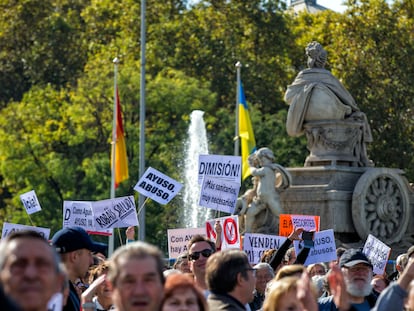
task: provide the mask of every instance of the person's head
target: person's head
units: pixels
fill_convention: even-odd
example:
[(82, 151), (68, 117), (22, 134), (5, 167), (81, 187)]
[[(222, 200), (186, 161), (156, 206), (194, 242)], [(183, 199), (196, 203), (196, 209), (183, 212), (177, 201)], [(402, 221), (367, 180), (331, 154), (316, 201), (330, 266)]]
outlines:
[(188, 247), (188, 256), (190, 264), (190, 268), (195, 277), (197, 283), (202, 286), (205, 280), (205, 272), (207, 259), (214, 253), (216, 249), (215, 247), (215, 243), (211, 240), (201, 235), (194, 235), (190, 241)]
[(408, 257), (406, 253), (404, 253), (397, 256), (396, 261), (396, 270), (397, 270), (399, 274), (401, 274), (405, 268), (408, 262)]
[(56, 250), (61, 256), (62, 261), (65, 265), (69, 278), (74, 283), (78, 278), (83, 280), (86, 276), (89, 268), (93, 263), (93, 259), (92, 252), (102, 253), (106, 251), (107, 246), (106, 244), (94, 242), (83, 228), (79, 227), (65, 227), (54, 234), (50, 243), (55, 247)]
[[(101, 305), (112, 304), (112, 292), (107, 282), (105, 282), (98, 286), (96, 293), (97, 298)], [(90, 269), (89, 274), (89, 284), (90, 284), (96, 280), (96, 279), (102, 275), (106, 275), (108, 271), (109, 267), (109, 263), (108, 261), (104, 261), (102, 262), (96, 266)]]
[(339, 247), (336, 249), (336, 253), (337, 259), (332, 261), (334, 262), (332, 263), (336, 263), (334, 264), (338, 265), (341, 257), (346, 250), (347, 249), (343, 247)]
[(179, 270), (184, 273), (189, 273), (191, 272), (189, 264), (188, 256), (188, 252), (184, 252), (186, 253), (181, 254), (176, 260), (173, 266), (173, 268)]
[(263, 252), (260, 258), (260, 262), (269, 263), (273, 257), (274, 255), (277, 251), (277, 249), (268, 249), (264, 251)]
[(44, 237), (37, 232), (33, 231), (19, 231), (11, 234), (0, 242), (0, 282), (3, 286), (5, 293), (19, 304), (23, 310), (47, 310), (47, 304), (51, 297), (62, 289), (64, 279), (64, 275), (59, 268), (60, 258)]
[(174, 274), (169, 276), (166, 280), (164, 288), (164, 298), (162, 304), (161, 311), (177, 311), (181, 310), (196, 311), (207, 311), (207, 306), (206, 299), (202, 293), (196, 286), (193, 279), (189, 276), (184, 274)]
[(326, 288), (326, 275), (315, 275), (311, 277), (312, 282), (317, 292), (317, 296), (320, 297), (325, 292)]
[(302, 265), (298, 264), (294, 264), (292, 265), (286, 265), (280, 268), (278, 272), (276, 273), (275, 280), (279, 280), (286, 277), (295, 276), (300, 277), (305, 270), (306, 272), (306, 268)]
[(359, 249), (347, 249), (341, 257), (339, 266), (340, 265), (342, 272), (344, 276), (344, 280), (347, 288), (347, 292), (352, 296), (357, 297), (363, 297), (367, 296), (371, 293), (372, 289), (371, 282), (373, 274), (373, 267), (370, 261), (364, 253)]
[(296, 253), (294, 247), (290, 247), (286, 252), (285, 256), (285, 260), (286, 264), (293, 265), (296, 260)]
[(307, 57), (308, 57), (308, 67), (311, 68), (324, 68), (325, 64), (327, 60), (327, 53), (324, 49), (321, 44), (315, 41), (309, 43), (305, 49)]
[(163, 287), (165, 280), (163, 275), (164, 265), (162, 254), (158, 247), (141, 241), (136, 241), (120, 247), (115, 251), (109, 261), (109, 267), (107, 275), (107, 279), (111, 285), (113, 303), (118, 311), (131, 311), (129, 310), (154, 311), (158, 310), (163, 297)]
[(296, 276), (289, 276), (273, 282), (266, 293), (266, 297), (263, 304), (263, 311), (300, 311), (305, 310), (303, 305), (297, 297), (298, 282), (300, 278)]
[(221, 294), (229, 294), (244, 304), (252, 301), (256, 282), (255, 273), (256, 270), (251, 267), (246, 253), (238, 249), (227, 249), (213, 254), (207, 261), (206, 280), (209, 290), (214, 293)]
[(255, 287), (256, 291), (262, 294), (265, 292), (266, 286), (269, 281), (274, 277), (274, 272), (272, 267), (267, 263), (260, 263), (256, 265), (252, 268), (256, 269), (256, 283)]
[(307, 268), (308, 274), (309, 272), (310, 277), (312, 277), (316, 275), (322, 275), (322, 276), (326, 274), (327, 273), (327, 269), (324, 263), (317, 263), (313, 264), (310, 264)]
[(377, 293), (381, 293), (389, 284), (389, 280), (385, 277), (382, 275), (376, 275), (374, 276), (373, 277), (371, 283), (373, 290), (377, 292)]

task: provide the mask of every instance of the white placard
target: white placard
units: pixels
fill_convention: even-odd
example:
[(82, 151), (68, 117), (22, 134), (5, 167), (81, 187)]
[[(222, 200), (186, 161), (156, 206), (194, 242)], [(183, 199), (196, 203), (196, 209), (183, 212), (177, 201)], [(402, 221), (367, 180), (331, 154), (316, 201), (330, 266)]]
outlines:
[(317, 217), (319, 217), (320, 216), (306, 215), (291, 215), (292, 225), (293, 223), (294, 228), (302, 228), (306, 231), (318, 231), (319, 227), (317, 221)]
[(234, 248), (240, 248), (240, 236), (239, 231), (238, 216), (234, 215), (231, 216), (218, 218), (211, 220), (206, 221), (206, 231), (207, 237), (215, 241), (216, 239), (216, 233), (214, 229), (215, 224), (218, 219), (222, 228), (222, 244), (221, 249)]
[(169, 258), (177, 258), (181, 254), (188, 251), (188, 244), (192, 237), (198, 234), (206, 236), (206, 228), (181, 228), (179, 229), (167, 229), (168, 239), (168, 244)]
[(166, 204), (172, 200), (178, 193), (181, 189), (183, 185), (166, 175), (153, 168), (149, 167), (143, 175), (133, 189), (144, 195), (161, 204)]
[(260, 262), (260, 259), (264, 251), (271, 249), (279, 249), (280, 247), (287, 238), (281, 236), (269, 235), (253, 233), (245, 233), (244, 236), (243, 249), (247, 254), (249, 258), (249, 262), (252, 264), (256, 264)]
[(28, 215), (33, 214), (33, 213), (41, 211), (41, 207), (34, 190), (33, 190), (31, 191), (30, 191), (21, 195), (20, 194), (20, 199), (24, 206)]
[(28, 230), (35, 231), (39, 233), (47, 240), (49, 239), (50, 234), (50, 230), (49, 228), (45, 228), (32, 226), (23, 225), (19, 224), (15, 224), (4, 222), (3, 224), (2, 235), (2, 239), (7, 237), (10, 234), (17, 231)]
[[(316, 263), (323, 262), (329, 262), (337, 259), (336, 251), (336, 247), (334, 233), (332, 229), (322, 231), (314, 233), (314, 247), (310, 249), (309, 254), (304, 264), (306, 266)], [(302, 240), (299, 244), (299, 241), (294, 241), (295, 251), (297, 256), (304, 246)]]
[(373, 266), (373, 270), (374, 274), (378, 274), (383, 275), (388, 261), (391, 250), (391, 248), (371, 234), (369, 234), (366, 241), (364, 245), (363, 252), (370, 260)]
[(205, 176), (203, 180), (199, 202), (199, 205), (217, 210), (231, 214), (233, 214), (236, 204), (237, 198), (240, 188), (240, 184), (233, 182), (214, 178), (209, 176)]
[(208, 176), (227, 180), (235, 182), (241, 184), (241, 156), (215, 155), (199, 155), (198, 174), (198, 180), (199, 184), (202, 184), (203, 178), (204, 176)]
[(63, 309), (63, 298), (64, 298), (62, 293), (58, 292), (52, 296), (48, 303), (47, 310), (50, 311), (62, 311)]
[(127, 197), (122, 197), (93, 202), (92, 201), (92, 206), (94, 218), (94, 225), (95, 229), (102, 230), (114, 228), (120, 228), (132, 226), (138, 226), (137, 212), (136, 210), (134, 198), (133, 196), (125, 196)]

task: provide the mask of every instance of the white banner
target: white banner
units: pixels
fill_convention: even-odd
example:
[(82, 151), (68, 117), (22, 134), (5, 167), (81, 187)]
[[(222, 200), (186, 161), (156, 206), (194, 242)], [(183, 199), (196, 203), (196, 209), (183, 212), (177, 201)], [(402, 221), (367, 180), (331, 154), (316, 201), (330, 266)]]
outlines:
[(236, 205), (237, 197), (239, 193), (240, 187), (239, 183), (213, 178), (209, 176), (205, 176), (203, 180), (199, 202), (199, 205), (217, 210), (231, 214), (233, 214)]
[(188, 244), (191, 239), (194, 235), (200, 234), (201, 235), (206, 236), (206, 228), (182, 228), (180, 229), (167, 229), (168, 239), (168, 244), (169, 258), (177, 258), (181, 254), (188, 251)]
[(198, 176), (198, 181), (201, 185), (204, 176), (208, 176), (227, 180), (235, 182), (241, 184), (241, 156), (215, 155), (199, 155)]
[(369, 234), (366, 241), (364, 245), (363, 252), (370, 260), (373, 266), (373, 270), (374, 274), (378, 274), (383, 275), (388, 261), (391, 250), (391, 248), (371, 234)]
[(264, 251), (271, 249), (279, 249), (280, 247), (287, 238), (286, 237), (270, 235), (261, 234), (253, 233), (245, 233), (244, 237), (243, 248), (247, 254), (249, 258), (249, 262), (252, 264), (256, 264), (260, 262), (260, 259)]
[(34, 190), (33, 190), (31, 191), (30, 191), (21, 195), (20, 194), (20, 199), (24, 206), (28, 215), (33, 214), (33, 213), (41, 211), (41, 207)]
[[(336, 247), (334, 233), (332, 229), (328, 229), (330, 230), (326, 230), (314, 233), (314, 247), (310, 249), (309, 254), (304, 264), (306, 266), (314, 263), (325, 262), (329, 262), (337, 259), (336, 251)], [(295, 251), (297, 256), (304, 246), (303, 240), (299, 244), (299, 241), (294, 241)]]
[(134, 198), (133, 196), (125, 196), (127, 197), (122, 197), (100, 201), (92, 202), (92, 206), (94, 217), (94, 227), (99, 230), (102, 230), (114, 228), (120, 228), (132, 226), (139, 226), (138, 221)]
[(166, 204), (172, 200), (178, 193), (182, 189), (182, 184), (153, 168), (149, 167), (143, 175), (133, 189), (144, 195), (161, 204)]
[(237, 214), (232, 216), (224, 217), (206, 221), (206, 231), (207, 237), (215, 241), (216, 239), (216, 233), (214, 229), (215, 224), (217, 219), (219, 221), (222, 228), (222, 244), (221, 249), (236, 248), (240, 249), (240, 239), (238, 219)]
[(3, 225), (2, 234), (1, 239), (5, 238), (10, 234), (14, 232), (25, 230), (29, 230), (38, 232), (39, 233), (47, 240), (49, 239), (50, 234), (50, 230), (49, 228), (45, 228), (32, 226), (23, 225), (19, 224), (15, 224), (4, 222)]

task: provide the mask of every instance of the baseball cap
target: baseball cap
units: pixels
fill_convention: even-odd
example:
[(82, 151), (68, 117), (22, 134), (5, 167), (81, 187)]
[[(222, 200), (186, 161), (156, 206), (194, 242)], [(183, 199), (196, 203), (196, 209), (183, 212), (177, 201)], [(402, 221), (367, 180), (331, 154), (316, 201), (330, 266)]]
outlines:
[(362, 251), (361, 249), (347, 249), (340, 258), (340, 267), (352, 267), (357, 264), (362, 263), (369, 265), (372, 269), (373, 265), (367, 257)]
[(412, 246), (407, 250), (407, 255), (409, 259), (413, 254), (414, 256), (414, 245)]
[(80, 249), (87, 249), (93, 252), (97, 252), (101, 253), (106, 254), (107, 248), (107, 244), (103, 243), (94, 242), (83, 228), (79, 227), (65, 227), (54, 234), (52, 238), (51, 243), (56, 249), (57, 253), (66, 253), (74, 251)]

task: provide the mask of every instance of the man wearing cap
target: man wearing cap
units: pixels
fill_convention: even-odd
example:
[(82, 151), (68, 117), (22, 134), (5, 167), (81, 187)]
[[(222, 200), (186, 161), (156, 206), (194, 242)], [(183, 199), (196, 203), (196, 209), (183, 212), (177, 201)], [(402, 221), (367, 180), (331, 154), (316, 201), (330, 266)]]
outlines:
[[(340, 311), (348, 310), (369, 311), (375, 304), (377, 296), (372, 293), (371, 281), (373, 274), (373, 267), (370, 261), (360, 249), (347, 249), (341, 257), (339, 264), (343, 279), (345, 288), (343, 292), (347, 297), (342, 297), (342, 301), (346, 301), (346, 307), (341, 306)], [(331, 296), (318, 299), (319, 311), (326, 311), (339, 310), (339, 308), (334, 301), (334, 296)]]
[(83, 279), (86, 275), (90, 266), (93, 264), (92, 252), (106, 253), (106, 244), (94, 242), (83, 228), (79, 227), (65, 227), (54, 234), (51, 242), (61, 256), (62, 261), (66, 269), (70, 282), (70, 292), (68, 300), (63, 310), (64, 311), (79, 311), (81, 307), (80, 304), (80, 298), (74, 284), (77, 279)]

